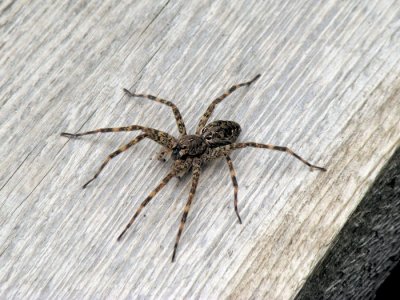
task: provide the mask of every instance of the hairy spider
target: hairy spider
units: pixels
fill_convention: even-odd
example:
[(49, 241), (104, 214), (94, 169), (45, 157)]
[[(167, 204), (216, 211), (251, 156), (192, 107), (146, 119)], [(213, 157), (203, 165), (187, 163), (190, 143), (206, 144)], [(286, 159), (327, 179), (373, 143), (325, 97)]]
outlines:
[(209, 106), (201, 118), (194, 135), (188, 135), (181, 115), (176, 105), (169, 101), (147, 94), (135, 94), (124, 88), (125, 93), (132, 97), (140, 97), (164, 104), (172, 108), (180, 134), (178, 139), (165, 132), (155, 129), (138, 125), (132, 125), (124, 127), (108, 128), (103, 128), (75, 134), (69, 133), (61, 133), (62, 136), (73, 138), (89, 134), (140, 130), (142, 133), (127, 144), (122, 146), (107, 157), (93, 177), (83, 185), (84, 189), (98, 176), (111, 159), (146, 138), (150, 139), (162, 145), (164, 149), (158, 154), (158, 159), (162, 160), (171, 155), (174, 162), (171, 170), (141, 204), (122, 232), (116, 240), (120, 241), (126, 232), (132, 225), (143, 209), (162, 188), (174, 177), (178, 177), (192, 170), (192, 182), (188, 199), (184, 208), (172, 255), (172, 262), (174, 262), (178, 245), (199, 180), (202, 164), (217, 158), (224, 157), (227, 161), (234, 190), (234, 208), (240, 224), (242, 223), (238, 210), (238, 185), (232, 161), (229, 155), (234, 150), (249, 147), (262, 148), (286, 152), (310, 167), (310, 170), (316, 169), (322, 171), (326, 171), (326, 169), (311, 164), (287, 147), (250, 142), (240, 143), (235, 143), (241, 131), (240, 125), (232, 121), (217, 120), (206, 125), (217, 104), (221, 102), (229, 95), (240, 87), (249, 86), (262, 75), (258, 74), (250, 81), (234, 85), (226, 92), (214, 100)]

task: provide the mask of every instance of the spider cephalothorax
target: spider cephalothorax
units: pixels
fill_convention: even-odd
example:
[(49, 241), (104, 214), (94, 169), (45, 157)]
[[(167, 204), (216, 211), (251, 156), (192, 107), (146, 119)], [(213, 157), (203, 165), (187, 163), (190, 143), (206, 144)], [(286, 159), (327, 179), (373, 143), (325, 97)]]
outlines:
[(240, 125), (232, 121), (224, 121), (220, 120), (212, 122), (207, 125), (208, 120), (217, 105), (236, 89), (243, 86), (249, 86), (261, 76), (257, 75), (251, 81), (234, 85), (226, 92), (214, 100), (203, 115), (200, 120), (194, 135), (187, 135), (186, 128), (181, 115), (176, 105), (171, 102), (151, 95), (141, 94), (135, 94), (125, 89), (124, 90), (129, 96), (146, 98), (166, 105), (172, 108), (180, 134), (178, 139), (165, 132), (155, 129), (138, 125), (132, 125), (123, 127), (109, 128), (103, 128), (76, 134), (66, 133), (62, 133), (61, 136), (72, 137), (77, 137), (89, 134), (111, 132), (131, 131), (140, 130), (141, 134), (109, 155), (96, 173), (88, 182), (83, 185), (84, 188), (97, 177), (110, 160), (147, 137), (164, 147), (158, 158), (163, 160), (167, 153), (171, 153), (174, 162), (171, 170), (141, 204), (118, 238), (119, 241), (134, 222), (142, 210), (161, 189), (174, 177), (180, 176), (192, 170), (192, 184), (188, 199), (184, 209), (181, 221), (175, 243), (172, 259), (174, 261), (178, 245), (197, 186), (201, 170), (201, 164), (217, 158), (225, 158), (229, 168), (232, 181), (234, 188), (234, 208), (240, 224), (242, 222), (238, 210), (238, 186), (235, 172), (232, 161), (229, 155), (234, 150), (248, 147), (263, 148), (285, 152), (293, 156), (311, 168), (311, 170), (315, 169), (325, 171), (326, 169), (311, 164), (287, 147), (256, 143), (252, 142), (242, 143), (235, 143), (241, 131)]
[(208, 146), (202, 136), (196, 135), (185, 135), (179, 138), (177, 143), (172, 149), (172, 158), (175, 160), (183, 160), (189, 157), (198, 157), (204, 153), (207, 150)]

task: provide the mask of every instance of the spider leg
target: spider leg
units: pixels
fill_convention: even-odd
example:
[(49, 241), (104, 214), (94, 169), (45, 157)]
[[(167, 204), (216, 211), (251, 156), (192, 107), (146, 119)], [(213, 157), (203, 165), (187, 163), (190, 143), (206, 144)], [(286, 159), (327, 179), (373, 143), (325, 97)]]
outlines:
[(128, 229), (129, 229), (143, 209), (153, 198), (176, 174), (175, 170), (173, 170), (165, 176), (159, 184), (147, 197), (141, 204), (122, 232), (118, 237), (117, 240), (120, 241)]
[(247, 82), (234, 85), (233, 86), (229, 88), (229, 90), (214, 100), (212, 102), (209, 106), (206, 111), (201, 118), (198, 125), (196, 130), (196, 134), (199, 135), (206, 124), (209, 118), (213, 112), (217, 104), (218, 104), (223, 101), (226, 97), (232, 93), (237, 89), (240, 87), (245, 86), (249, 86), (258, 79), (261, 75), (262, 74), (258, 74), (251, 80)]
[(238, 184), (237, 182), (235, 169), (234, 169), (232, 161), (229, 155), (227, 154), (225, 154), (226, 161), (227, 161), (230, 172), (230, 174), (232, 182), (234, 189), (234, 208), (240, 224), (242, 224), (242, 221), (238, 211)]
[(79, 133), (69, 133), (63, 132), (59, 135), (70, 138), (74, 138), (86, 135), (100, 133), (117, 132), (130, 131), (143, 130), (147, 128), (139, 125), (132, 125), (130, 126), (121, 127), (109, 128), (101, 128), (85, 132)]
[(96, 173), (89, 181), (84, 184), (82, 188), (86, 188), (88, 185), (90, 183), (98, 177), (98, 176), (111, 159), (115, 157), (128, 149), (142, 140), (148, 136), (145, 134), (141, 134), (127, 144), (122, 146), (118, 149), (110, 154), (105, 160), (100, 167)]
[(193, 163), (192, 176), (192, 183), (191, 188), (188, 199), (185, 206), (177, 235), (172, 257), (172, 262), (174, 262), (175, 261), (176, 253), (180, 238), (184, 228), (189, 210), (193, 199), (195, 194), (199, 179), (201, 170), (201, 160), (199, 159), (195, 159)]
[(158, 152), (157, 156), (157, 160), (165, 162), (170, 156), (171, 154), (171, 150), (167, 148), (162, 148), (164, 149), (160, 149), (162, 150)]
[(288, 147), (272, 145), (273, 144), (262, 144), (251, 142), (246, 143), (236, 143), (223, 146), (212, 149), (210, 152), (204, 155), (204, 159), (206, 161), (220, 157), (230, 153), (230, 151), (244, 148), (248, 147), (261, 148), (279, 151), (285, 152), (293, 156), (308, 166), (309, 166), (311, 171), (315, 169), (326, 172), (325, 168), (313, 165), (301, 157)]
[(69, 138), (74, 138), (86, 135), (100, 133), (131, 131), (142, 130), (147, 136), (147, 137), (153, 140), (167, 148), (171, 149), (177, 142), (175, 138), (167, 133), (153, 128), (137, 125), (133, 125), (129, 126), (110, 128), (102, 128), (89, 131), (80, 133), (68, 133), (64, 132), (60, 135)]
[(175, 104), (170, 101), (151, 95), (145, 94), (135, 94), (124, 88), (125, 89), (123, 89), (125, 93), (132, 97), (137, 97), (146, 98), (153, 101), (164, 104), (172, 108), (180, 134), (182, 135), (186, 135), (186, 128), (183, 119), (179, 110)]

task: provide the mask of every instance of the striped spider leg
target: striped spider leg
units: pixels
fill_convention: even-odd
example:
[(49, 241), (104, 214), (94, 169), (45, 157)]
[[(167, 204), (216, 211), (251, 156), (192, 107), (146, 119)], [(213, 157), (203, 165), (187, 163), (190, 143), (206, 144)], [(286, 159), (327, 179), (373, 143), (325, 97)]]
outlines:
[(236, 84), (231, 87), (224, 93), (211, 102), (211, 103), (201, 118), (199, 122), (196, 130), (196, 134), (201, 134), (201, 132), (207, 123), (210, 117), (215, 109), (217, 104), (221, 103), (224, 99), (240, 87), (249, 86), (258, 79), (260, 78), (261, 74), (258, 74), (251, 80), (247, 82)]
[(302, 162), (310, 168), (310, 171), (317, 170), (325, 172), (326, 170), (325, 168), (313, 165), (294, 152), (294, 151), (287, 147), (282, 146), (278, 146), (270, 144), (263, 144), (252, 142), (247, 142), (243, 143), (234, 143), (227, 145), (219, 147), (209, 149), (208, 153), (204, 154), (202, 158), (205, 161), (209, 161), (221, 157), (226, 156), (234, 150), (245, 148), (247, 147), (260, 148), (279, 151), (288, 153), (288, 154), (293, 156)]
[(201, 159), (199, 158), (194, 158), (192, 164), (192, 183), (188, 199), (184, 208), (183, 214), (181, 220), (175, 243), (172, 258), (172, 262), (174, 262), (175, 261), (176, 253), (181, 235), (183, 231), (191, 205), (193, 199), (195, 194), (199, 179), (201, 171)]
[(164, 147), (170, 149), (177, 143), (176, 139), (172, 136), (162, 131), (155, 129), (138, 125), (130, 125), (132, 126), (109, 128), (102, 128), (80, 133), (61, 133), (61, 136), (72, 138), (80, 137), (81, 136), (99, 133), (119, 132), (128, 131), (133, 131), (140, 130), (144, 133), (137, 137), (110, 154), (103, 162), (99, 169), (95, 174), (89, 181), (84, 184), (82, 188), (86, 188), (93, 180), (95, 180), (104, 168), (109, 162), (112, 159), (123, 152), (127, 150), (145, 138), (148, 138), (160, 144)]
[[(127, 89), (124, 88), (123, 90), (128, 96), (133, 97), (145, 98), (165, 105), (171, 107), (172, 110), (175, 117), (176, 122), (180, 135), (181, 136), (186, 135), (186, 128), (181, 114), (178, 108), (173, 102), (160, 98), (159, 97), (147, 94), (137, 94), (133, 93)], [(160, 150), (157, 156), (157, 159), (161, 161), (166, 161), (166, 159), (170, 156), (171, 152), (168, 148), (164, 147), (164, 148)]]
[(242, 221), (238, 211), (238, 184), (236, 176), (236, 172), (233, 166), (233, 163), (229, 155), (227, 154), (224, 155), (228, 165), (232, 182), (234, 189), (234, 206), (235, 212), (238, 218), (239, 223), (242, 224)]
[(172, 178), (177, 176), (182, 173), (186, 173), (190, 169), (192, 165), (192, 159), (188, 159), (184, 161), (182, 160), (177, 160), (175, 161), (171, 171), (163, 178), (159, 184), (148, 196), (141, 204), (133, 216), (128, 223), (125, 228), (118, 237), (117, 240), (120, 241), (127, 231), (131, 226), (139, 215), (143, 209), (154, 197), (161, 189), (167, 185), (167, 184)]

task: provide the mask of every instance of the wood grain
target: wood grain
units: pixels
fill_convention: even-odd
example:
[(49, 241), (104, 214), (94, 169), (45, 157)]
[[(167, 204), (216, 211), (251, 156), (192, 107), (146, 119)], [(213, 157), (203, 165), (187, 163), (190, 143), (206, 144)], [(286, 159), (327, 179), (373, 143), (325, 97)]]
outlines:
[[(0, 294), (1, 298), (223, 298), (290, 299), (294, 297), (394, 150), (400, 143), (400, 5), (398, 1), (241, 1), (167, 1), (73, 1), (64, 3), (47, 1), (4, 1), (0, 3), (0, 139)], [(238, 120), (243, 129), (240, 141), (253, 141), (288, 146), (313, 163), (328, 167), (327, 173), (313, 172), (288, 155), (260, 149), (241, 150), (231, 155), (239, 181), (239, 209), (244, 224), (239, 225), (233, 207), (233, 189), (225, 160), (215, 162), (204, 168), (178, 251), (177, 261), (171, 265), (170, 258), (183, 207), (189, 192), (189, 177), (170, 183), (149, 205), (121, 243), (116, 238), (139, 204), (168, 171), (170, 165), (153, 159), (160, 147), (151, 142), (143, 142), (110, 163), (99, 177), (85, 191), (80, 188), (92, 176), (106, 156), (135, 135), (123, 133), (99, 135), (72, 140), (58, 136), (63, 131), (72, 132), (102, 127), (139, 124), (164, 130), (176, 136), (178, 132), (170, 108), (144, 99), (133, 99), (124, 95), (122, 88), (154, 94), (174, 102), (180, 110), (191, 133), (210, 102), (233, 84), (252, 79), (259, 72), (263, 76), (252, 86), (238, 91), (218, 106), (212, 119)]]

